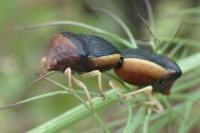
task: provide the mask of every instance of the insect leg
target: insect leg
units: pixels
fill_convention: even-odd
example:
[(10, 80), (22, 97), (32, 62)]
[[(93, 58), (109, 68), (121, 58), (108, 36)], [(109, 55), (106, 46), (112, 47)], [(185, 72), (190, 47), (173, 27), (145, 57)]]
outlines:
[(92, 77), (97, 76), (98, 78), (98, 83), (100, 95), (104, 98), (102, 99), (105, 99), (105, 97), (103, 93), (102, 80), (101, 72), (99, 70), (95, 70), (87, 73), (83, 73), (82, 76), (85, 77)]
[(144, 103), (147, 104), (151, 106), (152, 106), (154, 111), (159, 113), (164, 111), (163, 106), (161, 104), (152, 93), (153, 88), (152, 86), (148, 86), (146, 87), (145, 87), (136, 91), (131, 92), (126, 94), (121, 94), (123, 95), (121, 96), (126, 98), (127, 97), (141, 93), (145, 93), (143, 94), (147, 95), (149, 101)]
[(151, 94), (153, 89), (152, 86), (149, 86), (145, 87), (141, 89), (131, 92), (125, 94), (121, 94), (123, 95), (121, 96), (126, 98), (127, 97), (141, 93), (147, 94), (147, 95)]
[(112, 80), (111, 81), (110, 79), (109, 84), (111, 87), (111, 88), (115, 90), (120, 97), (123, 97), (123, 95), (119, 90), (120, 87), (119, 86), (121, 85), (117, 84), (119, 83)]
[(89, 103), (91, 106), (92, 108), (92, 99), (86, 86), (86, 85), (79, 80), (73, 76), (72, 75), (72, 80), (81, 88), (83, 89), (85, 93), (87, 98), (88, 98)]
[(154, 111), (158, 113), (160, 113), (164, 111), (164, 109), (162, 105), (152, 93), (149, 93), (148, 96), (149, 102), (143, 102), (146, 104), (152, 106)]
[(118, 90), (119, 86), (118, 84), (117, 86), (117, 82), (111, 80), (109, 83), (110, 86), (114, 89), (115, 89), (119, 96), (123, 98), (127, 98), (134, 95), (141, 93), (143, 93), (147, 95), (148, 96), (148, 100), (147, 102), (143, 102), (146, 104), (152, 106), (154, 111), (159, 113), (164, 111), (163, 106), (161, 104), (152, 93), (153, 88), (151, 87), (153, 86), (148, 86), (143, 88), (136, 91), (131, 92), (124, 94), (123, 94)]
[(159, 113), (164, 111), (163, 106), (161, 104), (156, 98), (153, 94), (152, 91), (153, 91), (153, 87), (152, 86), (148, 86), (143, 88), (142, 88), (136, 91), (131, 92), (126, 94), (121, 94), (123, 95), (121, 96), (126, 98), (127, 97), (141, 93), (143, 93), (147, 95), (149, 101), (147, 102), (144, 103), (147, 104), (151, 106), (152, 106), (154, 111)]
[(68, 83), (68, 88), (72, 91), (73, 91), (72, 84), (72, 77), (71, 68), (68, 67), (64, 72), (65, 76), (67, 77)]

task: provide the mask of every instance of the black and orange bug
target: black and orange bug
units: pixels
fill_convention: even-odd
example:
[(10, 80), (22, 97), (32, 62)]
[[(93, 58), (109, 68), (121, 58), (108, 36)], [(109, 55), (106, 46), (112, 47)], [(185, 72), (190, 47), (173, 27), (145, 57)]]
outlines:
[[(64, 72), (68, 79), (68, 87), (72, 89), (72, 80), (78, 85), (83, 88), (89, 100), (90, 104), (92, 104), (91, 97), (87, 88), (84, 84), (73, 76), (72, 73), (77, 73), (81, 74), (86, 77), (93, 76), (98, 76), (98, 82), (100, 93), (103, 97), (103, 89), (101, 81), (101, 72), (103, 72), (110, 69), (114, 69), (115, 73), (124, 81), (144, 88), (137, 91), (131, 92), (127, 94), (122, 94), (117, 91), (121, 96), (125, 97), (129, 95), (132, 95), (143, 92), (147, 92), (151, 95), (152, 92), (159, 92), (163, 94), (169, 94), (172, 85), (181, 75), (181, 71), (179, 67), (175, 62), (168, 58), (160, 55), (143, 50), (139, 49), (134, 49), (122, 50), (121, 52), (116, 48), (109, 42), (102, 38), (94, 35), (86, 35), (68, 32), (63, 32), (55, 34), (52, 38), (51, 43), (52, 47), (49, 52), (49, 54), (41, 59), (42, 69), (44, 71), (50, 71), (52, 70), (57, 71)], [(112, 80), (110, 82), (111, 87), (117, 89)], [(159, 110), (163, 110), (161, 106), (157, 104)], [(150, 100), (152, 101), (153, 97), (151, 96)]]
[(81, 74), (86, 77), (94, 76), (98, 76), (98, 81), (99, 89), (101, 96), (105, 96), (103, 94), (103, 89), (101, 81), (101, 72), (108, 70), (115, 67), (117, 64), (120, 58), (120, 54), (119, 50), (115, 47), (108, 41), (100, 37), (93, 35), (87, 35), (75, 33), (67, 32), (56, 33), (52, 38), (50, 42), (52, 46), (47, 56), (42, 58), (41, 61), (42, 71), (53, 71), (51, 70), (57, 71), (64, 72), (68, 79), (68, 86), (71, 90), (72, 88), (72, 80), (79, 86), (84, 89), (85, 92), (90, 103), (91, 105), (92, 103), (91, 97), (87, 88), (84, 84), (72, 75), (72, 73), (77, 73)]
[[(155, 92), (159, 92), (165, 95), (169, 95), (170, 93), (170, 89), (175, 81), (180, 77), (182, 73), (180, 67), (172, 60), (164, 56), (163, 56), (143, 50), (139, 49), (129, 49), (121, 52), (121, 57), (117, 67), (114, 68), (115, 73), (123, 80), (131, 84), (133, 84), (144, 88), (141, 89), (127, 94), (122, 94), (118, 91), (119, 95), (123, 97), (136, 94), (143, 92), (148, 92), (151, 101), (158, 103), (154, 98), (153, 100), (152, 93)], [(158, 111), (163, 111), (162, 107), (158, 104)], [(114, 85), (113, 81), (110, 81), (110, 85), (114, 88), (116, 88)]]

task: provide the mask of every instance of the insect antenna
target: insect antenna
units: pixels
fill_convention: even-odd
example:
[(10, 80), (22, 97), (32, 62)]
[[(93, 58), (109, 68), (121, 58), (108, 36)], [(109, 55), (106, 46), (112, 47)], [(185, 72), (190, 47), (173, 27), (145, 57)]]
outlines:
[(59, 95), (64, 94), (68, 94), (68, 92), (66, 91), (54, 91), (52, 92), (46, 93), (31, 97), (24, 100), (19, 101), (17, 102), (2, 106), (0, 106), (0, 110), (3, 110), (15, 107), (22, 104), (37, 100), (48, 97), (57, 95), (61, 94)]
[(45, 79), (42, 77), (47, 77), (55, 73), (55, 71), (50, 71), (50, 72), (43, 74), (44, 73), (35, 74), (39, 77), (37, 78), (32, 82), (28, 84), (28, 86), (32, 86), (33, 85), (41, 80)]

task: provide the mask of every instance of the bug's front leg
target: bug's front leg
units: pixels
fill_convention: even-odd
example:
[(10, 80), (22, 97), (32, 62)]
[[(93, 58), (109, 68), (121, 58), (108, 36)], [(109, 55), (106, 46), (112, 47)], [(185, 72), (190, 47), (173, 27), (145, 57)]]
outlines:
[(68, 67), (65, 71), (64, 73), (66, 76), (68, 80), (68, 87), (71, 91), (72, 92), (73, 91), (72, 84), (72, 79), (73, 81), (73, 82), (79, 86), (79, 87), (83, 89), (89, 102), (91, 108), (92, 110), (92, 99), (86, 86), (86, 85), (72, 75), (72, 73), (71, 68)]
[(67, 80), (68, 85), (67, 85), (71, 93), (73, 91), (72, 84), (72, 75), (71, 68), (68, 67), (64, 72), (65, 76), (66, 76), (68, 81)]
[(73, 82), (77, 84), (79, 87), (83, 89), (85, 93), (89, 103), (92, 109), (92, 99), (88, 90), (85, 84), (83, 83), (79, 80), (73, 76), (72, 77)]
[(82, 76), (85, 77), (92, 77), (97, 76), (98, 78), (98, 83), (100, 95), (104, 98), (102, 99), (105, 99), (105, 97), (103, 93), (102, 80), (101, 72), (99, 70), (95, 70), (87, 73), (83, 73)]

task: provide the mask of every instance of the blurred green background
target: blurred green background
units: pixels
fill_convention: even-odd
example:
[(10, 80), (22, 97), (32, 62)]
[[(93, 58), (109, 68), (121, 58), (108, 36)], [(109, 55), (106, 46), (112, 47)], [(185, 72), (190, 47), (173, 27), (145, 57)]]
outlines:
[[(109, 17), (100, 13), (95, 12), (90, 9), (88, 5), (96, 6), (107, 9), (118, 15), (127, 23), (136, 39), (148, 41), (151, 35), (148, 31), (143, 22), (139, 19), (138, 14), (142, 15), (146, 19), (148, 19), (147, 9), (143, 0), (70, 0), (42, 0), (38, 1), (34, 0), (0, 0), (0, 63), (0, 105), (11, 103), (36, 95), (52, 91), (58, 90), (58, 88), (48, 82), (42, 81), (30, 87), (27, 85), (35, 79), (40, 66), (40, 58), (48, 51), (48, 47), (49, 40), (53, 33), (61, 31), (69, 31), (87, 33), (91, 34), (92, 32), (73, 26), (56, 26), (27, 30), (14, 30), (15, 27), (23, 26), (45, 22), (59, 20), (70, 20), (82, 22), (107, 30), (127, 39), (127, 37), (121, 27), (113, 20)], [(0, 132), (5, 133), (17, 133), (24, 132), (38, 125), (51, 119), (65, 111), (79, 104), (79, 102), (71, 96), (67, 95), (68, 96), (57, 96), (36, 101), (21, 105), (11, 109), (0, 111)], [(177, 35), (178, 37), (192, 40), (198, 46), (200, 32), (200, 11), (197, 13), (189, 14), (185, 13), (186, 9), (195, 8), (199, 9), (200, 0), (181, 0), (165, 1), (151, 0), (154, 14), (154, 29), (158, 38), (170, 38), (180, 24), (183, 23)], [(87, 130), (96, 125), (93, 119), (89, 117), (67, 128), (62, 132), (87, 132)], [(120, 119), (113, 116), (109, 116), (107, 112), (112, 112), (116, 110), (120, 110), (124, 106), (119, 103), (115, 104), (100, 113), (107, 122), (110, 122), (114, 119)], [(91, 88), (97, 91), (97, 78), (85, 79), (78, 77)], [(61, 83), (65, 84), (65, 79), (64, 75), (60, 73), (55, 73), (51, 78)], [(109, 76), (103, 75), (104, 88), (109, 88), (108, 83)], [(191, 53), (199, 51), (199, 49), (189, 48), (187, 53)], [(194, 132), (200, 130), (197, 124), (192, 130)], [(117, 129), (121, 127), (116, 127)]]

